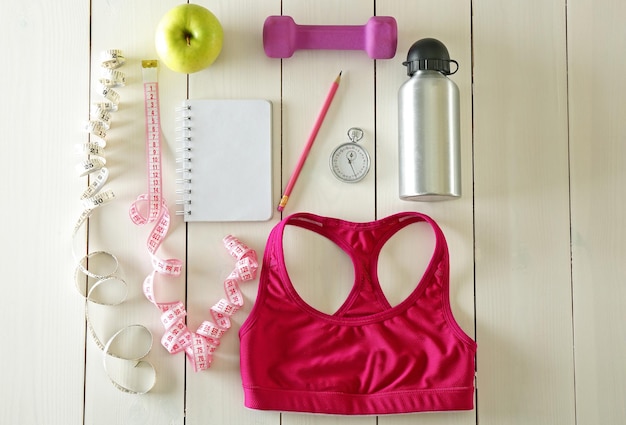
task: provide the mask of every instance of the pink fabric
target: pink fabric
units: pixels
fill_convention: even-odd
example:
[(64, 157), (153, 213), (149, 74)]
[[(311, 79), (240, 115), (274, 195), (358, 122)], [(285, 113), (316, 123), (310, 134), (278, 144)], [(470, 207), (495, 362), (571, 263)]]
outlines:
[[(452, 410), (469, 410), (473, 408), (475, 343), (455, 322), (450, 308), (448, 291), (449, 275), (448, 251), (444, 236), (437, 224), (425, 214), (406, 212), (368, 223), (356, 223), (304, 213), (293, 214), (279, 223), (269, 235), (260, 278), (258, 297), (250, 315), (240, 330), (241, 350), (241, 372), (246, 406), (254, 409), (354, 415), (405, 413), (421, 411)], [(282, 241), (285, 225), (301, 226), (329, 238), (351, 256), (355, 267), (355, 281), (352, 290), (344, 304), (331, 316), (309, 306), (294, 290), (285, 266)], [(420, 221), (430, 223), (436, 235), (436, 246), (427, 270), (419, 283), (406, 282), (416, 288), (402, 303), (392, 307), (385, 297), (378, 282), (376, 270), (380, 250), (393, 234), (410, 224)]]

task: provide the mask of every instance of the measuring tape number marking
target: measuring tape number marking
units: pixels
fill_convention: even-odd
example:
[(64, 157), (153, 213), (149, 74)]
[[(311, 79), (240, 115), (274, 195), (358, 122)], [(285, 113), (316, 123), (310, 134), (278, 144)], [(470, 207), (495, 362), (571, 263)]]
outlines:
[[(116, 256), (106, 251), (92, 251), (79, 258), (78, 252), (81, 248), (76, 247), (78, 231), (87, 224), (96, 209), (114, 200), (116, 194), (110, 189), (104, 190), (109, 174), (106, 164), (105, 152), (107, 133), (111, 125), (111, 112), (117, 112), (120, 96), (113, 88), (125, 86), (126, 82), (126, 75), (117, 69), (125, 63), (125, 57), (120, 50), (115, 49), (101, 52), (101, 77), (95, 91), (106, 100), (92, 104), (89, 121), (83, 126), (90, 136), (87, 142), (76, 147), (77, 153), (82, 157), (76, 167), (79, 177), (88, 177), (88, 186), (79, 197), (83, 210), (75, 224), (72, 234), (72, 251), (76, 265), (74, 279), (78, 291), (85, 300), (85, 314), (88, 330), (98, 348), (103, 352), (104, 369), (113, 385), (121, 391), (132, 394), (143, 394), (149, 392), (156, 382), (156, 372), (149, 362), (142, 360), (150, 350), (152, 345), (152, 336), (146, 327), (135, 325), (124, 327), (103, 343), (95, 331), (89, 311), (89, 303), (110, 306), (119, 305), (125, 301), (128, 290), (127, 283), (119, 274), (119, 262)], [(139, 354), (121, 355), (114, 347), (121, 338), (133, 330), (134, 340), (140, 334), (145, 335), (146, 344), (139, 348)], [(124, 363), (127, 370), (137, 371), (139, 366), (143, 366), (144, 377), (131, 383), (108, 367), (113, 358)], [(104, 286), (118, 285), (116, 298), (101, 299), (94, 293)], [(90, 263), (105, 263), (103, 270), (90, 270)]]

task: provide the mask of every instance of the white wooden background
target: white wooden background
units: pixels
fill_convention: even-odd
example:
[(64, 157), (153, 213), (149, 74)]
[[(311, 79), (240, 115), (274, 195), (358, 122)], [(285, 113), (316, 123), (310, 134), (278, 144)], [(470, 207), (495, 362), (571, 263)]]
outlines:
[[(476, 409), (468, 412), (344, 418), (251, 411), (243, 407), (238, 366), (237, 331), (254, 301), (257, 282), (245, 286), (246, 308), (234, 317), (234, 330), (227, 334), (210, 370), (194, 374), (183, 355), (169, 356), (156, 341), (148, 358), (156, 367), (159, 379), (152, 393), (140, 396), (121, 393), (108, 382), (98, 350), (86, 332), (83, 299), (74, 289), (70, 234), (80, 210), (78, 196), (87, 182), (74, 174), (74, 145), (87, 140), (79, 125), (87, 118), (97, 76), (98, 52), (115, 47), (126, 52), (128, 85), (120, 90), (122, 107), (114, 116), (107, 149), (116, 201), (97, 212), (81, 242), (91, 249), (108, 249), (120, 258), (122, 272), (130, 287), (130, 300), (118, 307), (92, 309), (97, 329), (105, 338), (128, 324), (141, 323), (161, 337), (157, 311), (141, 296), (140, 283), (151, 268), (144, 246), (149, 229), (132, 226), (127, 213), (131, 201), (146, 189), (140, 60), (154, 58), (153, 31), (161, 16), (181, 0), (13, 0), (0, 3), (2, 101), (0, 105), (2, 269), (0, 424), (387, 424), (626, 424), (626, 275), (625, 258), (626, 106), (626, 3), (621, 0), (315, 0), (206, 0), (197, 2), (211, 9), (224, 25), (225, 49), (212, 67), (189, 77), (160, 68), (159, 77), (164, 138), (165, 196), (173, 206), (175, 198), (174, 105), (185, 98), (264, 98), (273, 101), (274, 198), (278, 200), (332, 79), (343, 69), (344, 79), (285, 212), (307, 211), (357, 221), (370, 220), (405, 210), (425, 211), (440, 223), (450, 243), (452, 271), (451, 304), (461, 326), (478, 341)], [(397, 198), (397, 89), (407, 77), (402, 62), (411, 43), (426, 36), (442, 39), (461, 68), (452, 78), (461, 90), (463, 196), (460, 200), (430, 204), (403, 202)], [(262, 253), (267, 235), (280, 216), (277, 212), (271, 221), (260, 223), (183, 223), (178, 216), (160, 254), (185, 259), (185, 276), (173, 280), (166, 293), (187, 303), (191, 329), (208, 317), (208, 309), (221, 295), (221, 281), (233, 266), (221, 245), (221, 238), (231, 232)], [(260, 35), (265, 16), (284, 13), (300, 23), (363, 24), (372, 14), (396, 16), (399, 27), (398, 55), (391, 60), (372, 61), (362, 52), (299, 52), (284, 61), (264, 57)], [(309, 286), (298, 288), (309, 301), (328, 311), (342, 299), (346, 286), (323, 287), (331, 270), (345, 284), (351, 279), (347, 261), (325, 242), (293, 230), (288, 235), (288, 267), (299, 278), (312, 277)], [(353, 185), (338, 183), (328, 172), (327, 157), (351, 126), (363, 127), (375, 167), (363, 182)], [(411, 289), (405, 282), (420, 271), (402, 255), (403, 244), (413, 243), (422, 255), (429, 256), (430, 235), (419, 228), (394, 238), (382, 257), (382, 277), (398, 282), (385, 288), (396, 303)]]

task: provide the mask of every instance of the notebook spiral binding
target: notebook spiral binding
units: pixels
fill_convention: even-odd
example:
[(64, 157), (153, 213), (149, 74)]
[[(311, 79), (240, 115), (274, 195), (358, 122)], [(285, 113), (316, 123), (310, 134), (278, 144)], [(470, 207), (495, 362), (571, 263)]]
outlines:
[(182, 209), (176, 211), (176, 215), (191, 215), (191, 203), (192, 163), (192, 126), (191, 105), (185, 105), (176, 108), (176, 121), (180, 124), (176, 129), (177, 136), (176, 139), (178, 146), (176, 150), (177, 154), (176, 163), (179, 164), (176, 171), (179, 176), (176, 180), (177, 187), (176, 194), (180, 197), (176, 201), (176, 205), (180, 205)]

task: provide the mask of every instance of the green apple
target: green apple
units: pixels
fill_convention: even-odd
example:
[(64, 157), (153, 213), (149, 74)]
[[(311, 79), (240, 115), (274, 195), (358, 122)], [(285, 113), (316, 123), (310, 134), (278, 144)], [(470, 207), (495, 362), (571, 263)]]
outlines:
[(196, 4), (182, 4), (168, 11), (161, 19), (156, 29), (155, 39), (156, 51), (161, 60), (166, 66), (174, 71), (188, 74), (196, 72), (206, 68), (212, 64), (221, 52), (223, 41), (223, 30), (221, 24), (212, 12), (205, 8)]

